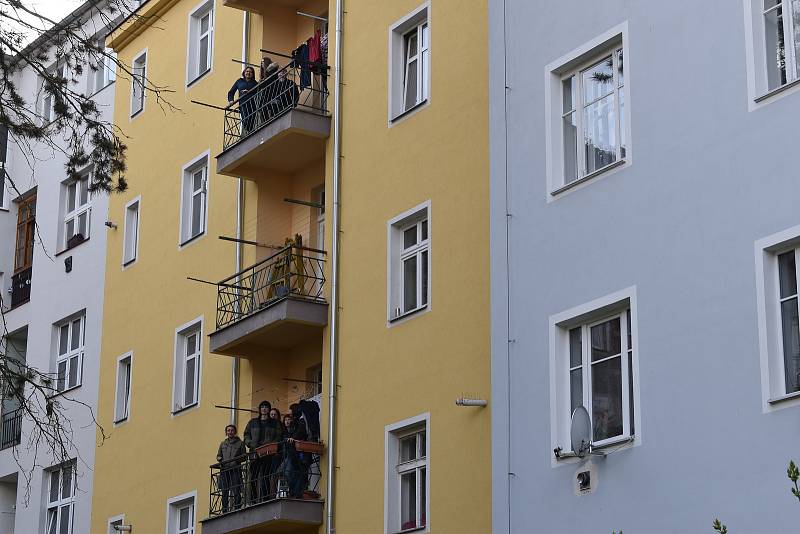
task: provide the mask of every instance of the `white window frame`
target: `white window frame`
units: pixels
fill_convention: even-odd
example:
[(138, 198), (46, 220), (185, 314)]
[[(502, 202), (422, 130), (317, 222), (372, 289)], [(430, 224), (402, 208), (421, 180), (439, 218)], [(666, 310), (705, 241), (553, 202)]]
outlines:
[[(214, 32), (215, 12), (213, 0), (207, 0), (194, 9), (189, 16), (188, 40), (187, 49), (187, 64), (186, 85), (189, 86), (212, 71), (213, 65)], [(205, 61), (206, 65), (205, 71), (200, 69), (200, 57), (201, 42), (204, 38), (208, 39), (208, 43)], [(202, 32), (202, 21), (206, 16), (210, 17), (207, 32)]]
[(762, 412), (766, 413), (786, 408), (800, 406), (800, 392), (787, 392), (785, 380), (785, 365), (783, 347), (783, 334), (781, 318), (778, 256), (788, 251), (795, 250), (795, 261), (800, 263), (800, 225), (780, 231), (755, 242), (755, 253), (759, 346), (762, 392)]
[[(168, 499), (167, 503), (166, 526), (165, 532), (168, 534), (195, 534), (197, 527), (197, 491), (190, 492)], [(191, 518), (189, 527), (185, 529), (181, 529), (179, 525), (180, 511), (187, 507), (191, 508)]]
[[(404, 119), (430, 103), (431, 93), (431, 35), (430, 2), (425, 2), (410, 13), (394, 23), (389, 27), (389, 57), (388, 61), (389, 73), (388, 123), (390, 127), (400, 119)], [(408, 71), (413, 61), (416, 61), (417, 76), (416, 81), (416, 97), (413, 105), (406, 105)], [(408, 37), (415, 32), (417, 33), (417, 49), (414, 54), (410, 54)]]
[[(631, 63), (629, 53), (628, 24), (626, 20), (589, 42), (582, 45), (545, 66), (546, 167), (547, 185), (546, 200), (551, 202), (592, 182), (598, 178), (608, 176), (632, 163), (631, 108)], [(591, 172), (587, 172), (582, 141), (583, 135), (581, 129), (584, 106), (580, 75), (585, 70), (609, 55), (613, 56), (614, 79), (613, 90), (615, 106), (616, 126), (615, 137), (617, 141), (616, 160)], [(575, 116), (580, 121), (576, 133), (577, 147), (576, 160), (578, 178), (568, 180), (566, 174), (563, 119), (569, 114), (563, 108), (563, 81), (576, 75), (575, 94)], [(624, 115), (621, 111), (619, 96), (621, 88), (616, 77), (618, 61), (616, 52), (619, 48), (624, 53)], [(624, 158), (621, 149), (623, 138), (625, 150)]]
[[(64, 211), (62, 232), (63, 236), (61, 246), (63, 251), (67, 249), (69, 240), (74, 236), (78, 234), (78, 222), (81, 216), (86, 216), (86, 233), (84, 236), (84, 241), (89, 239), (91, 232), (91, 220), (92, 194), (89, 190), (92, 178), (92, 171), (86, 171), (77, 179), (72, 179), (68, 180), (63, 183), (64, 195)], [(69, 201), (70, 197), (69, 193), (71, 186), (75, 186), (75, 192), (74, 205), (70, 206)], [(81, 195), (85, 193), (86, 201), (81, 204)], [(72, 223), (72, 233), (68, 230), (70, 223)]]
[[(385, 458), (384, 481), (384, 534), (393, 534), (401, 532), (429, 532), (431, 523), (430, 486), (430, 450), (431, 436), (430, 414), (425, 413), (385, 426)], [(406, 472), (417, 471), (417, 516), (418, 526), (422, 512), (419, 502), (421, 488), (419, 482), (419, 472), (422, 468), (426, 470), (425, 484), (425, 525), (405, 530), (401, 530), (401, 475)], [(400, 443), (402, 439), (424, 430), (425, 436), (425, 457), (410, 462), (400, 463)]]
[(141, 207), (141, 196), (137, 196), (126, 204), (124, 210), (124, 228), (122, 262), (123, 268), (129, 266), (138, 260)]
[[(98, 53), (98, 64), (95, 66), (96, 70), (91, 70), (90, 74), (88, 77), (89, 81), (88, 94), (91, 95), (98, 93), (116, 81), (116, 61), (117, 55), (112, 48), (104, 47), (102, 55)], [(105, 36), (97, 38), (97, 42), (101, 43), (105, 41)]]
[[(47, 482), (45, 485), (46, 490), (45, 499), (45, 508), (46, 512), (45, 523), (45, 528), (47, 533), (60, 533), (60, 524), (64, 513), (70, 514), (68, 520), (69, 526), (67, 534), (73, 534), (75, 503), (76, 475), (75, 462), (73, 461), (62, 466), (44, 471)], [(56, 490), (57, 494), (57, 498), (52, 501), (53, 478), (53, 474), (56, 474), (58, 487)], [(69, 480), (69, 489), (65, 492), (65, 487), (63, 483), (64, 475), (68, 470), (71, 474)]]
[(116, 516), (109, 518), (107, 522), (108, 528), (108, 534), (116, 534), (120, 531), (114, 530), (114, 525), (124, 525), (124, 513)]
[(131, 104), (130, 117), (133, 118), (140, 114), (144, 111), (146, 104), (146, 89), (148, 64), (148, 49), (145, 49), (135, 56), (131, 63), (131, 72), (132, 76), (131, 83)]
[[(412, 316), (431, 309), (432, 240), (431, 201), (427, 201), (389, 220), (387, 224), (387, 320), (390, 326)], [(404, 262), (416, 257), (416, 307), (406, 310), (404, 284)], [(416, 228), (416, 243), (406, 249), (404, 242), (404, 231)], [(423, 292), (423, 272), (427, 272), (427, 289)], [(427, 237), (423, 239), (423, 221), (427, 230)], [(424, 265), (423, 256), (427, 254), (427, 261)]]
[[(199, 406), (201, 395), (204, 333), (204, 318), (201, 316), (175, 329), (175, 340), (173, 374), (173, 390), (171, 412), (174, 417), (190, 408)], [(194, 397), (190, 402), (186, 403), (186, 375), (187, 363), (193, 359), (195, 372), (193, 387)], [(187, 341), (193, 335), (197, 335), (197, 350), (187, 355)]]
[(132, 374), (133, 352), (129, 352), (117, 358), (116, 373), (115, 400), (114, 413), (114, 424), (117, 425), (127, 421), (130, 417), (130, 406), (132, 386)]
[[(55, 324), (55, 370), (54, 374), (55, 380), (54, 392), (61, 393), (80, 387), (82, 383), (82, 370), (85, 351), (85, 342), (86, 316), (85, 312), (81, 312)], [(79, 323), (78, 342), (77, 346), (73, 347), (75, 323)], [(67, 328), (66, 347), (62, 347), (63, 339), (61, 333), (63, 328)], [(75, 382), (71, 383), (69, 377), (75, 367)]]
[[(591, 403), (586, 401), (591, 395), (591, 370), (588, 374), (585, 367), (589, 362), (590, 345), (587, 335), (590, 327), (616, 317), (621, 319), (622, 348), (623, 420), (624, 434), (593, 443), (596, 448), (617, 444), (616, 450), (641, 445), (641, 409), (640, 404), (638, 322), (636, 286), (627, 288), (553, 315), (549, 319), (550, 343), (550, 395), (551, 417), (551, 450), (559, 448), (566, 453), (570, 448), (571, 400), (570, 369), (570, 330), (582, 327), (583, 403), (591, 415)], [(631, 345), (627, 347), (626, 310), (630, 310)], [(558, 461), (553, 455), (551, 461), (553, 466), (570, 459)], [(628, 350), (632, 351), (628, 366)], [(633, 405), (632, 418), (629, 408)], [(632, 379), (632, 386), (629, 381), (629, 374)]]
[[(207, 234), (208, 220), (208, 204), (210, 160), (210, 149), (182, 167), (179, 242), (179, 249)], [(199, 195), (201, 197), (200, 204), (201, 213), (199, 218), (200, 228), (197, 234), (193, 232), (192, 223), (194, 219), (194, 198)], [(203, 170), (200, 189), (194, 188), (194, 177), (197, 172)]]
[(784, 15), (784, 41), (786, 49), (787, 83), (770, 88), (769, 83), (767, 42), (764, 0), (743, 0), (743, 4), (745, 20), (745, 37), (747, 53), (748, 99), (748, 111), (753, 111), (771, 102), (800, 90), (800, 68), (796, 63), (797, 48), (790, 45), (795, 41), (793, 29), (793, 20), (791, 14), (791, 0), (782, 0), (781, 5)]

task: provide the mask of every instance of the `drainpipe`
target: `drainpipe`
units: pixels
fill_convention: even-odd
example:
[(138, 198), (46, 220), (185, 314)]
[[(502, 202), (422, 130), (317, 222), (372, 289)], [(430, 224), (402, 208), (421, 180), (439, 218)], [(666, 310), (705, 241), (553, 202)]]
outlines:
[(328, 457), (326, 498), (327, 506), (326, 534), (334, 534), (335, 530), (333, 525), (334, 511), (335, 436), (335, 404), (337, 388), (337, 340), (338, 318), (339, 221), (340, 199), (340, 163), (341, 155), (340, 122), (341, 97), (342, 25), (342, 0), (336, 0), (335, 48), (336, 52), (334, 68), (335, 92), (333, 124), (334, 133), (333, 164), (333, 205), (331, 265), (331, 323), (329, 333), (329, 364), (330, 368), (329, 383)]
[[(237, 186), (236, 223), (236, 236), (237, 240), (236, 249), (236, 272), (241, 272), (242, 268), (243, 244), (241, 240), (243, 239), (244, 191), (244, 182), (242, 177), (237, 177)], [(240, 356), (235, 356), (232, 363), (231, 376), (231, 396), (230, 405), (233, 409), (230, 412), (230, 424), (237, 424), (238, 411), (239, 377), (240, 361)], [(250, 15), (249, 11), (244, 11), (243, 20), (242, 43), (242, 62), (248, 61), (249, 53), (249, 31)]]

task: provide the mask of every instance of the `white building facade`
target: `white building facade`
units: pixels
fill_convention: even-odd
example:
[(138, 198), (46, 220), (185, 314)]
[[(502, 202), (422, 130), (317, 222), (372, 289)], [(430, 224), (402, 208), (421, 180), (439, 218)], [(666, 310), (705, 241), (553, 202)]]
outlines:
[[(800, 2), (787, 0), (717, 0), (702, 3), (674, 2), (490, 0), (490, 82), (492, 246), (493, 524), (495, 533), (645, 532), (652, 534), (713, 532), (712, 521), (718, 516), (734, 532), (778, 532), (791, 530), (798, 505), (785, 474), (790, 459), (800, 460), (800, 336), (798, 306), (800, 227), (800, 181), (795, 160), (800, 104)], [(570, 442), (571, 413), (581, 405), (589, 411), (594, 455), (576, 457)]]
[[(65, 169), (66, 155), (42, 143), (32, 145), (33, 158), (10, 137), (3, 147), (5, 170), (0, 207), (0, 279), (6, 336), (0, 348), (10, 360), (22, 360), (27, 365), (51, 376), (52, 400), (61, 404), (71, 435), (68, 463), (57, 461), (43, 443), (35, 450), (30, 441), (32, 426), (18, 411), (20, 401), (6, 395), (2, 402), (0, 433), (0, 533), (89, 533), (96, 429), (92, 418), (97, 404), (106, 243), (107, 198), (105, 193), (90, 194), (91, 167), (80, 170), (80, 179), (69, 179)], [(82, 73), (64, 72), (66, 77), (75, 79), (71, 89), (92, 97), (101, 112), (101, 121), (112, 121), (115, 79), (112, 60), (96, 69), (85, 67)], [(41, 91), (42, 80), (30, 66), (23, 66), (14, 82), (45, 125), (52, 116), (52, 100)], [(108, 31), (108, 14), (101, 16), (95, 2), (86, 2), (69, 16), (80, 18), (84, 33), (102, 43)], [(64, 68), (49, 49), (53, 72)], [(31, 44), (48, 50), (47, 36)]]

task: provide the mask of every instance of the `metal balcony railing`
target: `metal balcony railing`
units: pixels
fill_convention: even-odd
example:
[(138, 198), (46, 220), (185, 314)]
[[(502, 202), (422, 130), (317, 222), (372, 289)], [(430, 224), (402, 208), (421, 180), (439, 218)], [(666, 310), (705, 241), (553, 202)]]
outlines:
[(13, 307), (26, 302), (30, 300), (32, 273), (32, 266), (13, 275), (11, 281), (11, 306)]
[(211, 464), (209, 515), (214, 517), (276, 499), (319, 499), (318, 487), (321, 475), (320, 466), (320, 456), (324, 450), (324, 445), (318, 442), (296, 441), (292, 443), (282, 442), (266, 444), (255, 452), (244, 455), (224, 463)]
[(16, 410), (2, 414), (2, 424), (0, 428), (0, 449), (6, 449), (18, 445), (21, 440), (22, 417), (23, 413), (21, 408)]
[(323, 292), (325, 280), (324, 273), (325, 251), (294, 245), (289, 245), (267, 258), (225, 279), (218, 283), (218, 290), (216, 328), (220, 329), (241, 319), (251, 315), (283, 299), (291, 298), (325, 303)]
[(327, 87), (328, 67), (320, 63), (296, 60), (292, 60), (290, 64), (269, 75), (246, 94), (225, 107), (223, 149), (226, 150), (251, 134), (295, 108), (322, 115), (327, 114), (329, 92)]

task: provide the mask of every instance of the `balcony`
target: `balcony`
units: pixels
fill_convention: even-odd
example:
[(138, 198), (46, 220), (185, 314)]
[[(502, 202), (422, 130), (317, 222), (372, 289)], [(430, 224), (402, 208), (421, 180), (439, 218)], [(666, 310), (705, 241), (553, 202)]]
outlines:
[(296, 9), (300, 8), (307, 3), (307, 0), (223, 0), (223, 5), (227, 7), (259, 13), (263, 14), (267, 8), (275, 6), (286, 7)]
[(252, 90), (225, 108), (224, 119), (223, 152), (217, 156), (217, 173), (259, 181), (267, 171), (291, 173), (325, 156), (326, 139), (330, 132), (330, 117), (327, 112), (328, 100), (327, 75), (328, 67), (322, 64), (292, 60), (289, 64), (263, 80)]
[(294, 245), (290, 245), (271, 256), (219, 282), (218, 287), (216, 330), (210, 336), (210, 351), (217, 354), (256, 357), (262, 354), (265, 349), (288, 349), (308, 339), (320, 338), (327, 321), (328, 305), (323, 294), (325, 279), (324, 275), (325, 251)]
[(0, 450), (10, 448), (19, 444), (21, 440), (22, 416), (23, 414), (22, 409), (17, 409), (3, 414), (1, 419), (2, 423), (0, 427)]
[(11, 307), (15, 307), (29, 301), (30, 300), (32, 273), (32, 267), (28, 267), (13, 275), (11, 281)]
[(284, 532), (301, 532), (322, 524), (324, 503), (317, 492), (321, 475), (320, 458), (325, 449), (321, 442), (295, 441), (293, 445), (286, 443), (271, 443), (259, 448), (255, 454), (248, 454), (233, 460), (231, 465), (215, 464), (211, 466), (209, 517), (201, 521), (203, 534), (224, 534), (257, 531), (261, 533)]

